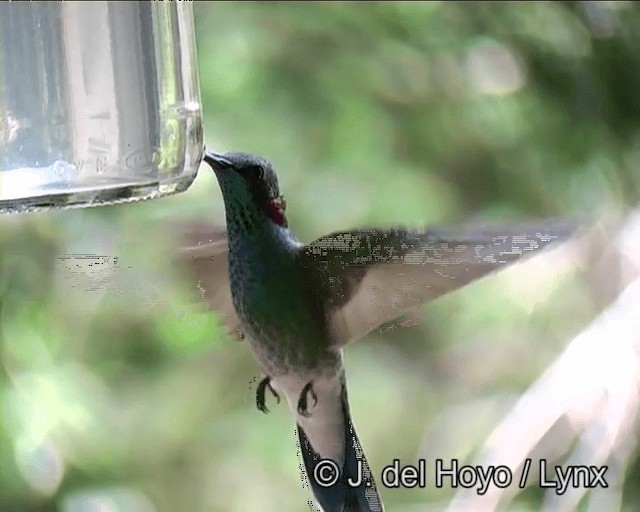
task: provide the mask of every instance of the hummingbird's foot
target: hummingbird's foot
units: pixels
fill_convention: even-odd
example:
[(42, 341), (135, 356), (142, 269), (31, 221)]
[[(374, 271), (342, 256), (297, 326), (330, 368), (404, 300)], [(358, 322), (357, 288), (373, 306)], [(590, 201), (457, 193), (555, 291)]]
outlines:
[(313, 406), (317, 405), (317, 396), (313, 389), (313, 382), (309, 381), (302, 389), (298, 403), (297, 410), (298, 414), (305, 417), (309, 417), (307, 398), (309, 392), (314, 401)]
[(256, 399), (257, 407), (260, 411), (264, 413), (268, 413), (269, 411), (266, 405), (265, 391), (267, 387), (276, 399), (278, 404), (280, 403), (280, 397), (278, 393), (274, 390), (270, 383), (271, 379), (268, 375), (262, 379), (257, 388), (256, 395)]

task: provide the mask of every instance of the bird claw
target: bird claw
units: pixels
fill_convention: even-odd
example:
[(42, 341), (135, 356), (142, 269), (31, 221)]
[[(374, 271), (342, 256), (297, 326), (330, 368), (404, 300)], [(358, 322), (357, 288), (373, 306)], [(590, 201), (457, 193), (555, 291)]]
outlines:
[(316, 406), (318, 401), (317, 396), (313, 388), (313, 382), (309, 381), (303, 388), (301, 392), (297, 407), (298, 414), (304, 417), (309, 417), (310, 413), (308, 411), (307, 395), (310, 393), (314, 401), (313, 406), (314, 407)]
[(278, 393), (274, 390), (270, 383), (271, 379), (268, 375), (262, 379), (257, 388), (256, 393), (256, 400), (257, 408), (262, 412), (266, 414), (270, 411), (269, 410), (266, 405), (266, 400), (265, 391), (267, 387), (269, 390), (276, 399), (278, 404), (280, 403), (280, 397)]

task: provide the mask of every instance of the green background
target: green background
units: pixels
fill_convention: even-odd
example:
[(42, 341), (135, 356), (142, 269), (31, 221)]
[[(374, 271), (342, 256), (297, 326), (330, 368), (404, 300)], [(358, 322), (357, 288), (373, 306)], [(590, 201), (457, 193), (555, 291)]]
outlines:
[[(633, 2), (565, 3), (264, 3), (198, 3), (194, 4), (206, 145), (219, 151), (240, 150), (259, 153), (273, 162), (288, 202), (289, 224), (304, 242), (335, 230), (360, 226), (495, 223), (560, 216), (599, 218), (623, 213), (636, 204), (640, 184), (640, 10)], [(212, 173), (204, 167), (191, 189), (177, 196), (138, 204), (0, 218), (0, 512), (304, 511), (310, 494), (301, 484), (294, 426), (286, 406), (272, 404), (268, 417), (256, 412), (254, 394), (259, 371), (247, 345), (227, 338), (216, 317), (194, 304), (198, 292), (173, 262), (168, 223), (193, 219), (223, 223), (223, 203)], [(417, 326), (379, 332), (345, 350), (352, 414), (374, 472), (397, 458), (410, 465), (420, 458), (470, 461), (504, 414), (603, 305), (597, 287), (574, 272), (531, 266), (494, 276), (426, 306)], [(381, 489), (388, 511), (443, 510), (454, 492), (428, 485), (426, 489)], [(103, 286), (93, 292), (77, 277), (70, 279), (56, 254), (92, 252), (119, 257), (90, 272)], [(534, 487), (521, 494), (507, 510), (539, 511), (543, 494)], [(637, 478), (628, 477), (623, 509), (637, 510)]]

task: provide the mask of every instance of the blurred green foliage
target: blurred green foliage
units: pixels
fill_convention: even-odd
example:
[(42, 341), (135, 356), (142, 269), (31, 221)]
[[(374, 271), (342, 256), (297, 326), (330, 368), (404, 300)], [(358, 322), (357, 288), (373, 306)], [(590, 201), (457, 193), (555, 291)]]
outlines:
[[(428, 3), (235, 3), (195, 3), (201, 88), (208, 148), (258, 152), (274, 162), (288, 200), (290, 224), (305, 242), (336, 229), (367, 225), (492, 221), (619, 212), (636, 205), (640, 190), (640, 11), (634, 2)], [(302, 510), (310, 492), (300, 485), (293, 423), (282, 403), (266, 418), (255, 411), (254, 394), (258, 369), (246, 345), (228, 340), (215, 317), (196, 304), (197, 291), (173, 265), (167, 223), (194, 218), (223, 222), (223, 204), (213, 176), (204, 168), (193, 188), (179, 196), (140, 204), (0, 218), (0, 508), (1, 512), (273, 511)], [(545, 288), (543, 277), (513, 273), (493, 277), (427, 306), (427, 323), (383, 332), (345, 350), (353, 415), (372, 467), (379, 469), (396, 458), (412, 464), (419, 457), (470, 458), (515, 399), (559, 353), (569, 337), (580, 330), (599, 306), (591, 288), (575, 279)], [(388, 511), (441, 510), (453, 494), (451, 489), (382, 489)], [(86, 272), (102, 283), (96, 291), (73, 275), (57, 253), (103, 253), (112, 259)], [(532, 488), (510, 510), (539, 510), (541, 493)], [(625, 510), (636, 510), (640, 497), (634, 484), (625, 493)]]

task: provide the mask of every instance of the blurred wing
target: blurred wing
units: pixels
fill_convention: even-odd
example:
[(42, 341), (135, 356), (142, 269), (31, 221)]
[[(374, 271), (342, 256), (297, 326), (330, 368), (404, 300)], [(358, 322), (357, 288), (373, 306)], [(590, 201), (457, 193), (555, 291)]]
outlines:
[(303, 264), (317, 270), (311, 272), (315, 279), (314, 286), (320, 301), (325, 305), (334, 346), (340, 346), (360, 338), (381, 325), (394, 319), (416, 306), (459, 288), (544, 247), (551, 242), (567, 238), (574, 230), (570, 225), (544, 225), (486, 229), (446, 230), (442, 229), (410, 230), (400, 228), (385, 230), (364, 230), (336, 233), (320, 238), (304, 248)]
[(232, 303), (228, 273), (228, 254), (227, 233), (224, 227), (203, 223), (191, 223), (177, 226), (177, 235), (181, 241), (177, 254), (179, 264), (187, 268), (200, 292), (201, 298), (207, 302), (210, 309), (219, 313), (223, 318), (229, 334), (234, 335), (241, 339), (243, 335), (240, 322)]

